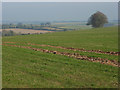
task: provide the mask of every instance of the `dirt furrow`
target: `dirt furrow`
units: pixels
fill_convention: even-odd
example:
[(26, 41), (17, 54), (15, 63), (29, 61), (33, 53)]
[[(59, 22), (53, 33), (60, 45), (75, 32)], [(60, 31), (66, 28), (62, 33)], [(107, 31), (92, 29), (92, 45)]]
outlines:
[(114, 55), (118, 56), (120, 53), (120, 52), (115, 52), (109, 51), (105, 52), (100, 50), (85, 50), (84, 48), (82, 49), (69, 47), (55, 46), (48, 45), (44, 45), (36, 44), (28, 43), (28, 45), (34, 45), (41, 46), (45, 46), (57, 48), (69, 50), (78, 51), (89, 52), (100, 53), (105, 54)]
[[(48, 45), (35, 44), (31, 43), (27, 43), (27, 45), (31, 45), (40, 46), (47, 47), (45, 46), (50, 47), (57, 48), (69, 50), (76, 51), (89, 52), (91, 52), (103, 54), (113, 55), (117, 56), (120, 55), (120, 52), (107, 51), (107, 52), (100, 50), (85, 50), (83, 47), (82, 49), (69, 47), (56, 46)], [(2, 42), (5, 43), (17, 43), (15, 42)], [(24, 44), (26, 44), (25, 42)]]
[(29, 46), (26, 46), (14, 45), (2, 44), (6, 46), (11, 46), (15, 47), (24, 48), (31, 49), (35, 51), (39, 51), (47, 53), (51, 53), (55, 54), (62, 55), (74, 58), (81, 60), (85, 60), (93, 62), (98, 62), (102, 64), (105, 64), (119, 67), (120, 63), (119, 63), (115, 60), (111, 60), (99, 58), (95, 58), (86, 56), (81, 56), (80, 54), (76, 53), (69, 53), (65, 52), (53, 51), (45, 49), (37, 48), (33, 48)]

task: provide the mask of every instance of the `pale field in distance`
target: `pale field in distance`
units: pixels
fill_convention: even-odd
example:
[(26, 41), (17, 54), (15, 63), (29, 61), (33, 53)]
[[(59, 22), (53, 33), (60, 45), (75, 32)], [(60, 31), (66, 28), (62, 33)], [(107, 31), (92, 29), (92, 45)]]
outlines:
[[(2, 29), (3, 30), (10, 31), (11, 30), (16, 33), (26, 34), (31, 33), (29, 34), (39, 33), (43, 33), (54, 32), (52, 31), (48, 31), (42, 30), (38, 30), (26, 29)], [(0, 30), (1, 31), (1, 28)]]

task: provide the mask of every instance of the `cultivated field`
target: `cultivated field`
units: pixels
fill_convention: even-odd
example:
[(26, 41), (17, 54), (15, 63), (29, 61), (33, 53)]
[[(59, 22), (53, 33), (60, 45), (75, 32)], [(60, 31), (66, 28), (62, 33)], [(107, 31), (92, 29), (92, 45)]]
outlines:
[[(27, 29), (1, 29), (3, 30), (10, 31), (11, 30), (16, 33), (26, 34), (31, 33), (29, 34), (39, 33), (37, 34), (43, 33), (54, 32), (52, 31), (39, 30)], [(1, 31), (1, 30), (0, 29), (0, 31)]]
[(117, 88), (118, 84), (118, 50), (118, 34), (117, 27), (109, 27), (105, 28), (101, 28), (84, 30), (69, 31), (63, 32), (56, 32), (37, 35), (31, 35), (15, 36), (3, 37), (3, 51), (2, 56), (3, 60), (3, 88), (8, 88), (12, 87), (17, 88), (58, 88), (98, 88), (96, 87), (103, 88)]

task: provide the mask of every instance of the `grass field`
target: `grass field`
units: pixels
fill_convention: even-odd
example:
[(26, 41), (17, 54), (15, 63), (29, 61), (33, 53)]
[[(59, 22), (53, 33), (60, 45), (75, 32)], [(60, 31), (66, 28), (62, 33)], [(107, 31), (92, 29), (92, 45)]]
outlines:
[[(62, 32), (47, 33), (45, 34), (35, 35), (13, 36), (3, 37), (3, 43), (7, 44), (2, 46), (3, 51), (2, 55), (3, 61), (3, 87), (6, 88), (14, 87), (15, 88), (60, 88), (112, 88), (117, 88), (118, 82), (118, 67), (117, 67), (110, 65), (102, 64), (98, 62), (91, 62), (86, 60), (82, 60), (70, 57), (66, 55), (62, 55), (50, 53), (40, 52), (42, 51), (36, 51), (32, 49), (16, 47), (10, 45), (22, 46), (26, 47), (29, 46), (33, 48), (38, 48), (47, 50), (52, 51), (64, 52), (69, 53), (77, 53), (81, 55), (86, 56), (93, 58), (99, 58), (117, 61), (118, 57), (119, 56), (101, 53), (89, 52), (78, 51), (70, 50), (59, 48), (54, 48), (57, 46), (66, 47), (79, 48), (83, 48), (86, 50), (101, 50), (105, 52), (110, 51), (114, 52), (118, 52), (118, 32), (117, 27), (108, 27), (106, 28), (101, 28), (85, 30), (70, 31)], [(37, 45), (28, 45), (28, 43), (32, 43)], [(54, 47), (49, 47), (49, 45), (53, 46)], [(9, 43), (4, 43), (7, 42)]]

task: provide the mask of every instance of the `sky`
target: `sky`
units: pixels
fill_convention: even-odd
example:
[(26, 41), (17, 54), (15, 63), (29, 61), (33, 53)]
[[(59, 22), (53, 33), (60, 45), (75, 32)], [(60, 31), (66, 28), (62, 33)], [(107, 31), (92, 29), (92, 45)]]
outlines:
[(119, 0), (0, 0), (0, 1), (5, 2), (119, 2)]
[(29, 22), (34, 21), (53, 21), (87, 21), (90, 16), (94, 13), (98, 11), (99, 11), (105, 14), (108, 18), (108, 20), (117, 20), (118, 16), (118, 3), (116, 2), (3, 2), (2, 5), (2, 20), (5, 21), (10, 21), (15, 22), (13, 21), (21, 22), (25, 21)]

